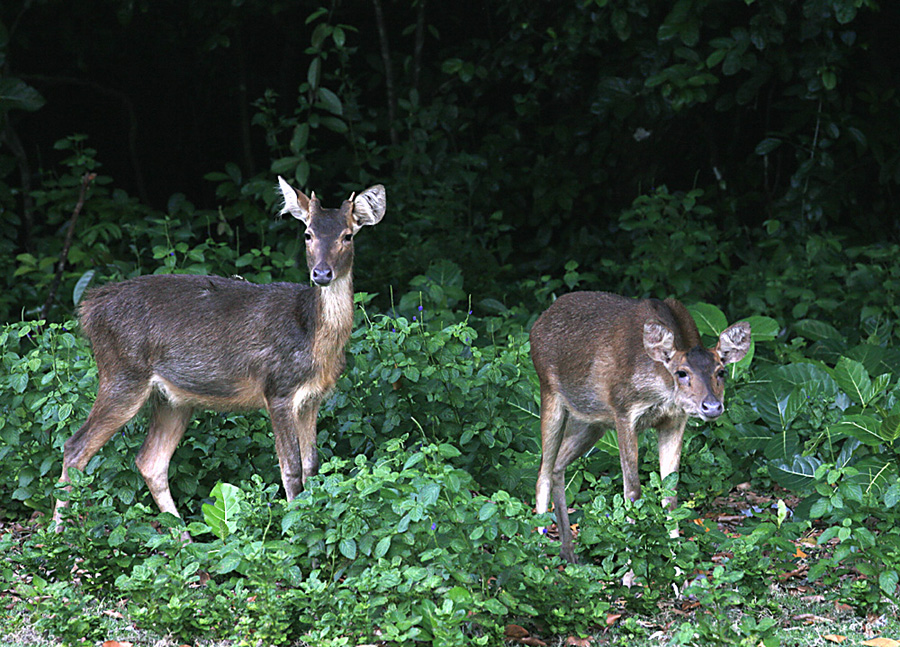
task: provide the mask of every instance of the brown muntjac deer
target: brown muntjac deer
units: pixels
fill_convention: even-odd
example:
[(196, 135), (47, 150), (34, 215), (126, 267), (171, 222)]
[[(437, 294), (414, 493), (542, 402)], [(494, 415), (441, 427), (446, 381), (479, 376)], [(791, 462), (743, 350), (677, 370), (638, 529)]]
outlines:
[[(290, 283), (253, 284), (243, 280), (201, 275), (149, 275), (93, 289), (80, 306), (80, 325), (91, 344), (98, 368), (98, 395), (84, 425), (64, 445), (62, 482), (69, 482), (69, 468), (83, 470), (100, 448), (150, 400), (149, 432), (135, 462), (160, 510), (178, 515), (168, 484), (168, 466), (195, 409), (233, 410), (265, 408), (270, 415), (285, 495), (291, 501), (317, 471), (316, 421), (320, 403), (335, 384), (345, 365), (344, 347), (352, 331), (354, 236), (360, 228), (380, 222), (387, 206), (384, 186), (376, 185), (344, 202), (339, 209), (324, 209), (314, 194), (309, 198), (278, 177), (284, 203), (281, 213), (288, 213), (305, 224), (306, 256), (313, 286)], [(54, 517), (59, 528), (62, 501), (57, 501)]]
[[(725, 365), (741, 360), (749, 349), (751, 329), (747, 322), (737, 322), (722, 332), (714, 349), (703, 348), (696, 324), (684, 306), (676, 300), (637, 300), (602, 292), (576, 292), (562, 296), (537, 319), (530, 333), (531, 353), (540, 384), (542, 458), (536, 486), (537, 513), (547, 513), (551, 498), (555, 507), (561, 540), (561, 557), (570, 562), (575, 562), (565, 494), (565, 468), (592, 447), (608, 428), (616, 428), (626, 499), (636, 500), (641, 494), (638, 472), (638, 433), (652, 426), (658, 431), (660, 471), (663, 478), (679, 468), (685, 424), (690, 416), (712, 421), (723, 413)], [(671, 510), (677, 502), (673, 498), (665, 502)]]

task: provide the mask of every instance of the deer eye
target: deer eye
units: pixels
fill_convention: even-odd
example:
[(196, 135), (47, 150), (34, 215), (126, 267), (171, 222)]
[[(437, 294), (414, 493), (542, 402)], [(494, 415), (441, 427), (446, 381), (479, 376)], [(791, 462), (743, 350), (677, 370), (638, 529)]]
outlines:
[(675, 372), (675, 376), (679, 379), (684, 379), (688, 377), (688, 373), (686, 371), (682, 370), (678, 370)]
[(304, 235), (305, 237), (306, 242), (311, 242), (313, 238), (313, 237), (311, 233), (307, 231)]
[(725, 379), (727, 372), (724, 368), (722, 368), (717, 372), (717, 376), (721, 379)]
[(353, 234), (349, 234), (349, 233), (343, 237), (344, 242), (351, 242), (353, 239)]

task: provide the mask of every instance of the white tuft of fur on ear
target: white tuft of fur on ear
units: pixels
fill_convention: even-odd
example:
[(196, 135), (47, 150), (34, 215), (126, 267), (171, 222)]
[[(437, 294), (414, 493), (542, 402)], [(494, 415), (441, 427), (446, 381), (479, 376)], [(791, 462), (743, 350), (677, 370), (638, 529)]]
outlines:
[[(281, 176), (278, 176), (279, 186), (285, 203), (279, 213), (282, 214), (290, 213), (293, 217), (301, 221), (308, 226), (309, 222), (309, 204), (311, 200), (306, 195), (290, 186)], [(315, 199), (315, 193), (311, 199)]]
[(744, 358), (749, 349), (751, 340), (751, 325), (747, 322), (739, 322), (734, 324), (721, 333), (716, 349), (724, 365), (737, 362)]
[(674, 335), (670, 329), (664, 325), (658, 322), (648, 322), (644, 324), (643, 339), (644, 348), (650, 358), (661, 363), (666, 364), (671, 360), (675, 352), (674, 339)]
[(384, 186), (379, 184), (369, 188), (357, 196), (351, 196), (351, 200), (353, 207), (353, 215), (355, 223), (355, 229), (357, 230), (364, 226), (369, 226), (377, 224), (384, 216), (386, 208), (386, 195)]

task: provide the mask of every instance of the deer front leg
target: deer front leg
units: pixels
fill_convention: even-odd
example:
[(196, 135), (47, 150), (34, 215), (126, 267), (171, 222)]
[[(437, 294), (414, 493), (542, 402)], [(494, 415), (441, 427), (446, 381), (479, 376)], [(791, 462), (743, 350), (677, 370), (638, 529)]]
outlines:
[[(679, 470), (683, 439), (687, 417), (681, 417), (667, 420), (657, 425), (660, 472), (661, 479), (665, 479), (670, 474)], [(677, 496), (665, 497), (663, 505), (670, 510), (674, 510), (677, 504)], [(679, 537), (679, 532), (676, 527), (669, 533), (672, 539)]]
[[(665, 479), (670, 474), (679, 470), (686, 421), (686, 417), (669, 419), (657, 425), (660, 472), (661, 479)], [(665, 498), (664, 504), (669, 510), (673, 510), (677, 504), (677, 496)]]
[(303, 477), (301, 463), (300, 445), (298, 441), (298, 418), (291, 398), (282, 398), (269, 401), (268, 408), (272, 426), (281, 475), (287, 501), (294, 499), (303, 490)]
[(297, 413), (297, 433), (302, 469), (302, 482), (304, 487), (310, 477), (318, 474), (319, 464), (317, 446), (317, 432), (316, 425), (320, 402), (318, 399), (313, 402), (307, 402)]
[(627, 416), (617, 416), (616, 421), (617, 438), (620, 456), (620, 463), (623, 475), (623, 492), (626, 500), (635, 501), (641, 496), (641, 489), (638, 471), (638, 441), (637, 434), (631, 421)]

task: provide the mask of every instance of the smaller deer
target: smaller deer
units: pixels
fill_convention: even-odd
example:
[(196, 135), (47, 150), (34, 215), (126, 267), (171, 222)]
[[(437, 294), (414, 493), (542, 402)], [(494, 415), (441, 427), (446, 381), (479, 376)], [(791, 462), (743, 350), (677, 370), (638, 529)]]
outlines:
[[(638, 472), (638, 433), (652, 426), (658, 431), (660, 471), (663, 478), (679, 468), (685, 424), (690, 416), (713, 421), (723, 413), (725, 365), (741, 360), (750, 348), (750, 324), (739, 321), (722, 332), (714, 349), (703, 348), (696, 324), (684, 306), (676, 300), (637, 300), (602, 292), (575, 292), (561, 297), (538, 318), (530, 332), (531, 354), (540, 381), (542, 457), (536, 487), (537, 513), (547, 513), (551, 497), (556, 511), (561, 541), (561, 557), (570, 562), (575, 562), (565, 494), (565, 468), (595, 444), (610, 426), (616, 429), (626, 498), (636, 500), (641, 494)], [(671, 510), (677, 504), (674, 497), (664, 502)]]
[[(271, 421), (286, 499), (292, 500), (318, 468), (316, 421), (320, 403), (335, 384), (345, 365), (344, 348), (352, 330), (354, 235), (364, 226), (377, 224), (384, 216), (386, 205), (384, 186), (376, 185), (344, 202), (339, 209), (324, 209), (314, 194), (309, 198), (278, 177), (284, 203), (281, 213), (288, 213), (305, 224), (306, 256), (313, 286), (284, 283), (258, 285), (241, 280), (199, 275), (148, 275), (91, 290), (80, 306), (80, 325), (91, 344), (98, 368), (99, 392), (85, 423), (64, 445), (62, 482), (69, 482), (69, 468), (83, 470), (100, 448), (150, 400), (149, 433), (137, 456), (136, 464), (160, 510), (179, 516), (168, 485), (168, 466), (195, 409), (233, 410), (267, 408)], [(58, 529), (64, 502), (57, 501), (54, 516)]]

